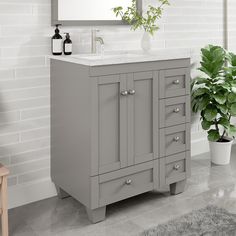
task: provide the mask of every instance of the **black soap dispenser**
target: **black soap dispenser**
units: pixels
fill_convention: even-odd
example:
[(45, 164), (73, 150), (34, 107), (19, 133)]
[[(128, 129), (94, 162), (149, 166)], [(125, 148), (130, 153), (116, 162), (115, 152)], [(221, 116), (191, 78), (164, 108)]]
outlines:
[(63, 44), (63, 50), (65, 55), (71, 55), (72, 53), (72, 40), (70, 38), (70, 34), (68, 33), (64, 33), (66, 34), (66, 38)]
[(63, 39), (61, 35), (60, 36), (60, 31), (58, 27), (59, 27), (60, 24), (57, 24), (56, 27), (54, 36), (52, 38), (52, 54), (55, 55), (62, 55), (62, 43)]

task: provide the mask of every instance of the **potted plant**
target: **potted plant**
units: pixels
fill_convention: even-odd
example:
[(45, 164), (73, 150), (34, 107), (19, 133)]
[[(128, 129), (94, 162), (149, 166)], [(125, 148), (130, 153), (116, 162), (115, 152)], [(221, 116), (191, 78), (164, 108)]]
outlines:
[(116, 15), (116, 17), (120, 16), (122, 20), (126, 22), (130, 25), (132, 30), (143, 29), (144, 33), (142, 38), (141, 45), (142, 49), (146, 52), (150, 50), (151, 48), (151, 40), (150, 36), (153, 36), (155, 32), (159, 29), (159, 27), (156, 22), (162, 17), (163, 9), (164, 5), (169, 5), (169, 1), (167, 0), (158, 0), (161, 4), (157, 7), (156, 7), (149, 5), (147, 10), (145, 13), (139, 12), (137, 8), (137, 4), (136, 0), (132, 0), (132, 5), (125, 10), (121, 6), (113, 8), (113, 10)]
[(232, 123), (231, 118), (236, 115), (236, 55), (228, 52), (219, 46), (208, 45), (206, 48), (201, 49), (201, 66), (199, 69), (203, 74), (203, 75), (193, 80), (191, 85), (192, 93), (192, 111), (196, 113), (200, 112), (200, 117), (202, 128), (208, 132), (208, 138), (210, 146), (211, 159), (214, 164), (223, 165), (229, 164), (234, 134), (236, 133), (236, 126)]

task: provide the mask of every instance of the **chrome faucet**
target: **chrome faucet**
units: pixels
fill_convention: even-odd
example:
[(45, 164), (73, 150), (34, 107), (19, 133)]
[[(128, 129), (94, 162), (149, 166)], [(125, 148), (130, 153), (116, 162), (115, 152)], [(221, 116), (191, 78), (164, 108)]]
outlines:
[(91, 33), (91, 53), (95, 54), (97, 53), (96, 44), (98, 42), (100, 42), (101, 45), (104, 45), (104, 41), (102, 37), (97, 37), (97, 32), (99, 32), (99, 30), (92, 30)]

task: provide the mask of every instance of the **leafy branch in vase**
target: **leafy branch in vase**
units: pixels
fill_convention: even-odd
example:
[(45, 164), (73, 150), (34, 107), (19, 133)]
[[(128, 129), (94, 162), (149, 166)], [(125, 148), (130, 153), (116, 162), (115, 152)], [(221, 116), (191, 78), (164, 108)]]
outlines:
[(140, 12), (137, 8), (137, 0), (132, 0), (132, 3), (130, 7), (129, 6), (125, 12), (122, 6), (120, 6), (113, 8), (113, 12), (115, 13), (116, 17), (121, 17), (122, 20), (126, 22), (130, 25), (132, 30), (143, 29), (152, 35), (154, 35), (155, 32), (159, 30), (159, 26), (156, 23), (158, 19), (161, 19), (163, 13), (164, 7), (164, 6), (169, 5), (170, 5), (169, 0), (159, 0), (157, 1), (161, 4), (157, 7), (156, 7), (149, 5), (147, 11), (144, 13)]

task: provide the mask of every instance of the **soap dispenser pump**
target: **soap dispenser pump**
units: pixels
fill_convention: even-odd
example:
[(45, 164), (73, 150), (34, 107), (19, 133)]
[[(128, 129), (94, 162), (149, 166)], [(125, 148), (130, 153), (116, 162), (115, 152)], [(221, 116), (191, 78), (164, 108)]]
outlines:
[(65, 55), (71, 55), (72, 53), (72, 40), (70, 38), (70, 34), (68, 33), (64, 33), (66, 34), (66, 38), (63, 44), (63, 50)]
[(52, 38), (52, 54), (55, 55), (62, 55), (62, 41), (63, 39), (61, 35), (60, 36), (60, 31), (58, 27), (61, 25), (59, 24), (57, 24), (56, 27), (54, 36)]

